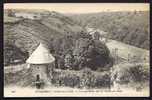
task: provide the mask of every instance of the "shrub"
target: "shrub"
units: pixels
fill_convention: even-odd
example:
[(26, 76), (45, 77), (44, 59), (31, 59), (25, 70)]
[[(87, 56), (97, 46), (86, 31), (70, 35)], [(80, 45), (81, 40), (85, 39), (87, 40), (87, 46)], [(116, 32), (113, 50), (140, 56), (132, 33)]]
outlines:
[(106, 87), (110, 88), (111, 83), (110, 85), (111, 81), (110, 83), (111, 80), (109, 79), (111, 78), (109, 73), (107, 72), (100, 74), (95, 77), (95, 86), (98, 88)]
[(25, 62), (25, 59), (27, 59), (28, 53), (26, 52), (21, 51), (21, 49), (16, 47), (16, 46), (8, 44), (5, 44), (4, 51), (4, 65), (17, 64), (13, 61), (17, 60), (21, 60), (18, 62), (21, 63)]
[(69, 74), (63, 77), (62, 78), (61, 82), (63, 82), (61, 83), (65, 85), (63, 86), (75, 87), (79, 87), (80, 79), (77, 75), (73, 74)]
[(113, 70), (111, 75), (112, 79), (112, 81), (117, 81), (122, 84), (133, 82), (131, 83), (138, 83), (136, 82), (140, 83), (143, 82), (147, 80), (149, 80), (149, 69), (147, 65), (141, 64), (136, 64), (138, 65), (132, 64), (121, 64), (112, 68), (115, 70)]
[(79, 87), (80, 79), (80, 77), (74, 73), (71, 73), (67, 71), (63, 71), (61, 70), (57, 72), (54, 72), (54, 77), (53, 75), (52, 83), (58, 86), (64, 86), (75, 87)]
[(129, 69), (129, 71), (131, 75), (133, 81), (136, 82), (141, 82), (145, 81), (149, 79), (149, 74), (148, 67), (147, 69), (144, 65), (138, 64), (139, 65), (135, 65)]
[(54, 72), (52, 82), (52, 84), (54, 84), (58, 86), (65, 86), (72, 87), (85, 88), (83, 87), (88, 88), (93, 88), (97, 87), (98, 88), (107, 87), (105, 88), (110, 87), (110, 75), (108, 71), (107, 71), (103, 73), (99, 72), (95, 72), (88, 68), (85, 68), (80, 71), (76, 71), (72, 70), (71, 72), (67, 70), (62, 70)]
[(80, 83), (80, 87), (88, 87), (86, 88), (94, 87), (95, 78), (93, 73), (92, 73), (91, 69), (87, 68), (85, 68), (82, 70), (82, 74)]

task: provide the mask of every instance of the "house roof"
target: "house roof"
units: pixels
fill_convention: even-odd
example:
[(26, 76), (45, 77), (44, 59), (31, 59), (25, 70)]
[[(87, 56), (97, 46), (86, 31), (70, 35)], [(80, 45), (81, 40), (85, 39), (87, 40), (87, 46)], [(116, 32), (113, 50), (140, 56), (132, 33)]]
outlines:
[(54, 62), (55, 59), (52, 55), (52, 53), (51, 55), (49, 51), (41, 42), (38, 47), (36, 49), (30, 56), (26, 61), (26, 63), (33, 64), (43, 64), (50, 63)]

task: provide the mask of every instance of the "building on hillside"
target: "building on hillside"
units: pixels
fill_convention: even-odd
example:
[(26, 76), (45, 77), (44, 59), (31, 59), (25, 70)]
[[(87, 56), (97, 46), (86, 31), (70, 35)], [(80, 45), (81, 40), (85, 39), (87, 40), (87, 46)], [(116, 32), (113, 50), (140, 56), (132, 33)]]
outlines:
[(30, 13), (26, 13), (21, 12), (13, 14), (15, 15), (15, 17), (23, 18), (35, 20), (33, 19), (40, 19), (41, 17), (41, 15), (40, 14)]
[(30, 56), (26, 61), (27, 64), (28, 62), (28, 65), (31, 70), (32, 76), (34, 76), (37, 81), (37, 78), (45, 83), (49, 83), (52, 81), (50, 81), (51, 79), (49, 78), (53, 77), (51, 75), (53, 69), (55, 65), (55, 58), (51, 55), (49, 51), (44, 44), (40, 43), (38, 47), (36, 49)]
[[(108, 42), (108, 33), (104, 31), (97, 29), (91, 29), (93, 30), (89, 29), (89, 31), (88, 31), (91, 36), (92, 34), (92, 37), (93, 39), (102, 41), (104, 43)], [(91, 30), (91, 31), (90, 32), (90, 30)]]

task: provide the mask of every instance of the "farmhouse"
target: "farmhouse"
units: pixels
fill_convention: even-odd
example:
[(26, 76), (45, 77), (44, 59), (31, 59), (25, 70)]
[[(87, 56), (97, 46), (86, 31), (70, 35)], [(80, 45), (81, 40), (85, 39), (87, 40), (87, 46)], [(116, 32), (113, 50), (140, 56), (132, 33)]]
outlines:
[(107, 35), (108, 37), (108, 33), (104, 31), (98, 29), (86, 27), (86, 31), (91, 35), (92, 35), (92, 38), (98, 40), (103, 41), (101, 42), (106, 43), (108, 40)]
[(49, 78), (51, 78), (51, 74), (52, 70), (55, 65), (54, 66), (55, 62), (54, 64), (55, 59), (49, 52), (49, 51), (45, 46), (44, 44), (40, 43), (38, 47), (36, 49), (26, 61), (27, 64), (28, 62), (28, 65), (31, 69), (32, 76), (34, 76), (36, 80), (40, 80), (46, 83), (47, 81), (47, 83), (49, 82)]

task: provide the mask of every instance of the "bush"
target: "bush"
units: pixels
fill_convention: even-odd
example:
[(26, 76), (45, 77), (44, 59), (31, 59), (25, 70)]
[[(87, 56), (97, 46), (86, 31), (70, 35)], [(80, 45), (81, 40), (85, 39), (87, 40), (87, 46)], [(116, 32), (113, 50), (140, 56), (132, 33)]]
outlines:
[(109, 73), (106, 72), (106, 73), (101, 74), (96, 76), (95, 79), (95, 86), (98, 88), (106, 87), (110, 88), (111, 83), (110, 85), (111, 82), (110, 78), (111, 78)]
[(29, 53), (21, 51), (21, 49), (16, 47), (16, 46), (8, 44), (5, 44), (4, 51), (4, 65), (17, 64), (13, 61), (17, 60), (21, 60), (18, 62), (21, 63), (25, 62), (26, 58), (27, 60), (28, 54)]
[(111, 78), (112, 76), (112, 81), (116, 81), (122, 84), (131, 83), (131, 82), (134, 83), (139, 83), (149, 80), (149, 67), (147, 65), (141, 64), (136, 64), (138, 65), (132, 64), (121, 64), (117, 66), (114, 66), (112, 71)]
[(58, 86), (64, 86), (75, 87), (79, 87), (80, 79), (80, 77), (74, 73), (69, 72), (65, 70), (66, 71), (61, 70), (59, 71), (54, 73), (53, 80), (52, 78), (52, 83)]
[(149, 72), (148, 67), (147, 69), (144, 65), (138, 64), (140, 65), (135, 65), (135, 66), (130, 68), (129, 71), (131, 75), (133, 81), (136, 82), (143, 82), (147, 80), (149, 80)]
[(80, 87), (88, 87), (86, 88), (94, 87), (95, 78), (93, 73), (92, 73), (91, 69), (87, 68), (85, 68), (82, 70), (82, 74), (80, 83)]
[[(85, 67), (91, 68), (93, 70), (97, 70), (100, 66), (100, 68), (103, 67), (112, 62), (111, 59), (110, 55), (110, 51), (109, 50), (105, 44), (101, 43), (101, 41), (92, 39), (93, 38), (88, 38), (80, 37), (76, 40), (75, 45), (73, 51), (74, 61), (73, 66), (78, 66), (79, 69), (83, 69)], [(86, 32), (85, 34), (87, 34)]]
[(110, 75), (108, 71), (104, 72), (105, 73), (95, 72), (88, 68), (85, 68), (80, 71), (73, 71), (72, 69), (72, 72), (66, 70), (62, 71), (64, 70), (56, 71), (53, 75), (52, 84), (59, 86), (65, 86), (72, 87), (85, 88), (83, 87), (88, 88), (100, 88), (104, 87), (106, 88), (108, 87), (109, 89), (110, 85)]
[(79, 87), (80, 79), (77, 75), (73, 74), (69, 74), (61, 78), (61, 80), (60, 80), (63, 85), (65, 86), (74, 87)]

